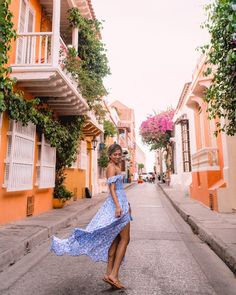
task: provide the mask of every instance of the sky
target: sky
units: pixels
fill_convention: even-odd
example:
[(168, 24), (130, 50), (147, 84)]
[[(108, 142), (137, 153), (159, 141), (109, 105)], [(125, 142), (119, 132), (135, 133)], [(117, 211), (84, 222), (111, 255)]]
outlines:
[(171, 106), (176, 107), (182, 90), (185, 83), (191, 81), (193, 71), (200, 55), (196, 48), (206, 43), (208, 39), (208, 33), (199, 27), (206, 17), (203, 7), (211, 0), (142, 0), (92, 0), (93, 5), (96, 16), (99, 20), (104, 20), (102, 34), (102, 39), (106, 46), (108, 59), (112, 74), (104, 79), (104, 84), (109, 91), (108, 100), (110, 102), (117, 100), (134, 109), (136, 120), (136, 134), (137, 142), (146, 154), (147, 169), (151, 171), (154, 163), (154, 153), (150, 153), (148, 147), (143, 145), (139, 133), (139, 127), (146, 118), (155, 111), (161, 111)]

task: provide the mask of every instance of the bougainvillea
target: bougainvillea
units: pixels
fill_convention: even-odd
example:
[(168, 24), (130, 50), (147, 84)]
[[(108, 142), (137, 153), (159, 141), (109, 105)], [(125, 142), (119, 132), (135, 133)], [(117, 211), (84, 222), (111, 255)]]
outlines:
[(165, 111), (160, 113), (153, 116), (149, 116), (145, 121), (143, 121), (140, 127), (140, 134), (142, 138), (143, 142), (150, 146), (150, 150), (155, 150), (163, 148), (167, 148), (166, 147), (170, 140), (171, 134), (172, 129), (173, 131), (173, 121), (172, 121), (174, 113), (174, 110), (170, 109), (172, 110)]

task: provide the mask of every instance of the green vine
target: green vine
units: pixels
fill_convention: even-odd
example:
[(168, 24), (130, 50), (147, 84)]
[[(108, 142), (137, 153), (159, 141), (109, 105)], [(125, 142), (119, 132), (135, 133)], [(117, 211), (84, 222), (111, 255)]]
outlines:
[(114, 124), (111, 122), (107, 120), (104, 120), (103, 124), (104, 130), (104, 139), (105, 141), (107, 137), (113, 137), (117, 134), (117, 130)]
[[(96, 116), (101, 120), (105, 118), (106, 111), (105, 110), (101, 103), (103, 96), (107, 94), (107, 92), (103, 84), (103, 78), (110, 74), (106, 52), (104, 45), (99, 38), (101, 24), (98, 20), (88, 19), (82, 16), (77, 8), (71, 8), (69, 11), (69, 15), (68, 19), (72, 27), (77, 27), (79, 30), (79, 39), (78, 52), (72, 49), (69, 52), (68, 58), (65, 65), (68, 71), (72, 72), (72, 75), (77, 79), (81, 93), (87, 100), (88, 104), (94, 111)], [(78, 61), (77, 55), (79, 55), (80, 61)], [(77, 62), (77, 66), (73, 65)]]
[(106, 168), (109, 162), (108, 152), (107, 147), (108, 146), (104, 145), (100, 153), (100, 156), (98, 160), (98, 165), (102, 168)]
[(57, 152), (56, 169), (56, 179), (54, 193), (54, 197), (65, 199), (71, 198), (72, 193), (67, 190), (64, 185), (65, 176), (65, 169), (71, 166), (76, 157), (78, 145), (82, 134), (82, 128), (85, 118), (82, 116), (63, 117), (55, 120), (53, 113), (48, 110), (39, 99), (25, 100), (23, 92), (14, 90), (14, 81), (10, 79), (8, 74), (10, 73), (11, 69), (8, 65), (8, 53), (11, 48), (11, 43), (12, 39), (16, 39), (16, 34), (12, 20), (12, 15), (9, 10), (10, 0), (0, 1), (1, 10), (0, 13), (0, 94), (0, 112), (6, 111), (8, 114), (10, 119), (22, 122), (23, 126), (31, 122), (36, 125), (38, 132), (44, 134), (46, 139), (52, 147), (55, 147)]
[(236, 105), (236, 0), (216, 0), (215, 2), (206, 6), (206, 10), (208, 14), (207, 19), (203, 25), (209, 32), (211, 37), (210, 44), (201, 47), (203, 53), (207, 55), (208, 58), (207, 63), (209, 66), (205, 74), (206, 76), (212, 74), (213, 76), (212, 84), (206, 93), (205, 100), (208, 104), (208, 108), (207, 110), (211, 119), (216, 118), (225, 118), (225, 123), (218, 122), (216, 134), (223, 131), (228, 135), (234, 135), (236, 132), (236, 111), (235, 113)]

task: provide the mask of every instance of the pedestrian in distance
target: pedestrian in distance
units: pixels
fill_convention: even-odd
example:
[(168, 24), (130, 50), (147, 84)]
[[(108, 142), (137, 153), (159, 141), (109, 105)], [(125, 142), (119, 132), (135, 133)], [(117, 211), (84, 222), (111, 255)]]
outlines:
[(109, 161), (106, 172), (108, 187), (109, 185), (109, 195), (101, 207), (85, 229), (75, 228), (70, 237), (66, 239), (60, 239), (54, 236), (52, 237), (51, 250), (59, 256), (66, 254), (73, 256), (86, 255), (90, 257), (94, 262), (102, 261), (107, 263), (106, 272), (102, 280), (117, 289), (121, 289), (126, 288), (119, 279), (119, 270), (125, 255), (130, 238), (130, 222), (132, 219), (130, 206), (123, 188), (123, 183), (120, 166), (122, 155), (122, 150), (121, 146), (115, 143), (109, 147), (108, 151)]

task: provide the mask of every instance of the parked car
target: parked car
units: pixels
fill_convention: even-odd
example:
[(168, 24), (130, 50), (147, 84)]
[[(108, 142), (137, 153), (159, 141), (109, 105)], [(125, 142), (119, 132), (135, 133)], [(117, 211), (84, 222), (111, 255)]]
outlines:
[(148, 173), (142, 173), (141, 176), (142, 180), (146, 182), (147, 180), (148, 182)]

